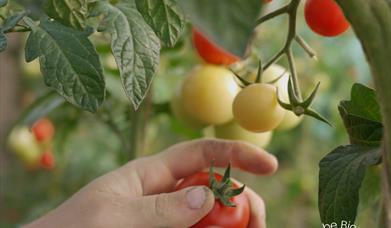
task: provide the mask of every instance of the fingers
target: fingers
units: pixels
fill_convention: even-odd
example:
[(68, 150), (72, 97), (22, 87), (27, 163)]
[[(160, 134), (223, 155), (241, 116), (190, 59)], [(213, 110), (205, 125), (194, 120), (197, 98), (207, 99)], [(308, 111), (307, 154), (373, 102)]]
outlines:
[(176, 227), (180, 228), (185, 227), (189, 227), (195, 224), (209, 212), (213, 208), (215, 200), (212, 191), (203, 186), (197, 186), (184, 189), (176, 192), (147, 196), (135, 199), (135, 202), (132, 202), (133, 207), (129, 213), (136, 218), (132, 227)]
[(266, 228), (266, 213), (265, 206), (264, 202), (261, 197), (256, 194), (253, 190), (247, 187), (246, 187), (244, 192), (246, 195), (250, 204), (250, 222), (248, 228)]
[[(262, 198), (255, 192), (250, 188), (246, 186), (243, 193), (241, 194), (245, 194), (247, 198), (250, 205), (250, 222), (248, 226), (248, 228), (266, 228), (266, 213), (265, 204)], [(238, 186), (242, 186), (244, 185), (240, 182), (236, 180), (231, 178), (231, 180), (237, 184)]]
[(123, 172), (128, 174), (136, 171), (141, 181), (142, 187), (142, 193), (145, 195), (154, 194), (171, 190), (174, 184), (182, 178), (190, 175), (209, 167), (212, 160), (217, 167), (225, 167), (230, 161), (233, 166), (252, 173), (260, 175), (270, 174), (276, 171), (278, 164), (276, 158), (272, 155), (261, 149), (250, 144), (238, 141), (218, 140), (208, 139), (198, 140), (178, 144), (157, 155), (148, 158), (140, 159), (123, 167)]

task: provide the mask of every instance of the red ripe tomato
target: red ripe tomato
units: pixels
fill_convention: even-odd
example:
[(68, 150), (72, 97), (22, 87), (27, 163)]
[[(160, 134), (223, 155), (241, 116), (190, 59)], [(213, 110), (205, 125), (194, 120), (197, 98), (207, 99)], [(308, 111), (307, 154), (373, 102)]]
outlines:
[[(250, 216), (250, 209), (248, 199), (243, 193), (238, 195), (231, 198), (231, 202), (237, 206), (233, 207), (229, 207), (224, 205), (218, 200), (216, 200), (213, 209), (203, 218), (197, 223), (190, 228), (220, 227), (227, 228), (247, 228), (249, 222)], [(176, 187), (175, 190), (177, 190), (192, 186), (197, 186), (201, 185), (208, 186), (209, 184), (209, 174), (206, 172), (199, 172), (182, 180)], [(221, 181), (222, 176), (216, 173), (215, 172), (215, 177), (217, 181)], [(233, 182), (234, 189), (239, 187)]]
[(40, 164), (42, 168), (47, 169), (53, 169), (55, 166), (55, 161), (53, 153), (50, 151), (45, 151), (42, 155), (40, 160)]
[(330, 37), (339, 35), (346, 31), (350, 26), (343, 13), (341, 9), (334, 0), (307, 0), (305, 7), (305, 13), (304, 11), (306, 21), (308, 25), (314, 32), (324, 36), (328, 36)]
[(55, 130), (54, 126), (50, 120), (46, 118), (41, 118), (43, 119), (40, 119), (33, 124), (32, 129), (31, 129), (35, 137), (38, 142), (50, 141), (53, 137)]
[(193, 28), (192, 35), (193, 43), (195, 48), (202, 59), (206, 62), (210, 64), (224, 65), (228, 65), (233, 63), (239, 60), (239, 57), (236, 56), (232, 54), (220, 47), (216, 44), (208, 40), (207, 37), (197, 30)]

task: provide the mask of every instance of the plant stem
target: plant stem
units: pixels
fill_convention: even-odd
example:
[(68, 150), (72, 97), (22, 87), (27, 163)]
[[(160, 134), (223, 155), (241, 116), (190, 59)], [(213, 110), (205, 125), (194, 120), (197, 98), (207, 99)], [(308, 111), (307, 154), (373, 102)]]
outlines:
[(338, 4), (340, 5), (362, 45), (368, 62), (370, 67), (381, 109), (384, 127), (383, 148), (383, 175), (382, 175), (384, 211), (384, 227), (391, 227), (391, 101), (391, 64), (388, 63), (391, 58), (391, 5), (389, 0), (337, 0)]
[[(293, 87), (295, 95), (301, 100), (302, 98), (298, 79), (297, 75), (296, 68), (291, 46), (293, 41), (298, 37), (296, 33), (296, 20), (298, 8), (300, 4), (301, 0), (292, 0), (289, 4), (265, 16), (258, 20), (258, 25), (277, 16), (282, 14), (287, 13), (289, 17), (289, 28), (285, 44), (283, 48), (271, 59), (263, 66), (263, 71), (267, 70), (269, 67), (280, 59), (282, 55), (286, 55), (288, 59), (291, 73), (291, 77), (293, 82)], [(306, 51), (311, 50), (308, 45), (301, 45)], [(303, 39), (299, 38), (299, 39), (302, 44), (306, 44)]]
[(263, 23), (273, 18), (288, 12), (288, 9), (290, 5), (289, 4), (285, 6), (272, 12), (271, 13), (264, 16), (257, 20), (256, 24), (258, 25)]

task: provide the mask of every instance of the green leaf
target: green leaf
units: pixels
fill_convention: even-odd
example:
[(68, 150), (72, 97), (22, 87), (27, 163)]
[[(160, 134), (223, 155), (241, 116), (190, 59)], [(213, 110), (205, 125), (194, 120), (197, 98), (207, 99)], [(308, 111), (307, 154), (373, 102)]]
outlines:
[(127, 97), (132, 101), (135, 109), (138, 108), (145, 96), (150, 86), (157, 69), (159, 61), (159, 57), (160, 43), (158, 38), (153, 31), (145, 21), (137, 9), (134, 0), (120, 2), (120, 3), (114, 6), (104, 2), (100, 2), (95, 5), (95, 10), (103, 13), (105, 17), (99, 28), (111, 34), (111, 43), (112, 51), (120, 71), (121, 80)]
[(16, 26), (17, 24), (26, 14), (25, 12), (20, 12), (15, 14), (14, 14), (5, 19), (2, 29), (1, 27), (0, 29), (5, 32), (10, 30)]
[(356, 145), (351, 145), (347, 146), (340, 146), (330, 153), (320, 161), (319, 186), (319, 210), (322, 222), (325, 224), (330, 224), (334, 222), (340, 224), (343, 220), (352, 222), (353, 224), (356, 217), (359, 200), (359, 192), (367, 167), (378, 164), (381, 160), (381, 153), (379, 149), (371, 147), (367, 147)]
[(0, 0), (0, 7), (3, 7), (7, 5), (8, 1), (9, 0)]
[(45, 11), (48, 16), (54, 19), (67, 26), (73, 27), (73, 28), (81, 30), (85, 28), (85, 22), (87, 18), (88, 14), (88, 0), (47, 0), (45, 6)]
[(350, 138), (351, 143), (356, 144), (374, 146), (380, 145), (383, 135), (383, 126), (381, 120), (380, 109), (376, 98), (375, 91), (360, 84), (355, 84), (352, 88), (350, 101), (342, 101), (338, 108)]
[(361, 84), (355, 83), (352, 88), (351, 93), (351, 101), (344, 101), (340, 103), (344, 106), (348, 113), (357, 116), (370, 120), (374, 121), (381, 122), (382, 118), (381, 117), (380, 107), (376, 97), (376, 94), (374, 90), (365, 86)]
[(60, 96), (54, 92), (50, 92), (42, 96), (35, 101), (23, 112), (21, 116), (17, 121), (15, 125), (26, 125), (30, 126), (39, 119), (47, 115), (52, 111), (61, 105), (64, 104), (65, 100)]
[(379, 146), (381, 143), (383, 135), (383, 126), (381, 122), (378, 122), (359, 117), (348, 113), (348, 109), (347, 111), (345, 107), (342, 102), (338, 108), (341, 116), (344, 122), (345, 127), (349, 135), (351, 144), (355, 144), (373, 146)]
[(41, 69), (45, 82), (49, 87), (53, 88), (68, 101), (73, 104), (94, 113), (103, 101), (105, 96), (105, 84), (101, 64), (97, 53), (94, 47), (87, 37), (88, 34), (66, 27), (54, 21), (48, 20), (42, 20), (40, 25), (36, 25), (30, 18), (24, 18), (25, 22), (32, 30), (27, 40), (25, 52), (27, 63), (39, 57)]
[(249, 0), (245, 1), (241, 0), (179, 0), (179, 2), (186, 14), (194, 25), (211, 40), (230, 52), (238, 56), (244, 56), (248, 43), (253, 33), (255, 27), (255, 23), (261, 12), (262, 1), (256, 0)]
[(7, 39), (3, 32), (0, 31), (0, 52), (4, 51), (6, 49), (7, 45)]
[(170, 47), (174, 46), (182, 32), (185, 26), (185, 20), (183, 11), (181, 7), (177, 4), (176, 0), (136, 0), (137, 8), (144, 18), (147, 23), (149, 24), (156, 34), (162, 41), (164, 45)]

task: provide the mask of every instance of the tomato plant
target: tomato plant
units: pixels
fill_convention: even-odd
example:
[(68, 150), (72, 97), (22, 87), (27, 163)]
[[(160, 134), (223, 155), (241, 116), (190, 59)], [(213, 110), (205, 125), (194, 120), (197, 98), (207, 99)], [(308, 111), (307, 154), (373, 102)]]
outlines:
[(338, 5), (335, 0), (307, 0), (305, 6), (305, 18), (308, 25), (315, 33), (325, 36), (337, 36), (341, 34), (347, 30), (350, 26), (348, 21), (346, 20), (344, 15), (342, 11)]
[(207, 63), (211, 64), (224, 65), (228, 65), (236, 62), (240, 59), (238, 57), (232, 54), (220, 47), (216, 44), (209, 40), (206, 36), (196, 29), (193, 29), (192, 34), (192, 36), (194, 47), (201, 58)]
[(222, 124), (232, 120), (233, 116), (232, 111), (232, 104), (235, 97), (239, 90), (240, 89), (235, 81), (234, 76), (231, 72), (223, 67), (212, 65), (201, 65), (196, 67), (188, 74), (183, 83), (181, 93), (181, 97), (184, 109), (191, 117), (204, 124)]
[[(12, 102), (2, 112), (20, 104), (29, 105), (14, 125), (8, 138), (11, 151), (28, 167), (45, 166), (62, 166), (58, 177), (73, 177), (60, 179), (74, 182), (71, 189), (85, 184), (84, 174), (97, 175), (136, 157), (180, 140), (201, 137), (201, 127), (210, 125), (217, 137), (247, 141), (260, 145), (272, 129), (290, 129), (297, 125), (306, 115), (331, 125), (328, 118), (334, 121), (332, 131), (310, 121), (292, 133), (277, 133), (276, 143), (270, 146), (274, 151), (283, 162), (286, 168), (297, 169), (295, 174), (282, 179), (286, 184), (295, 188), (290, 199), (298, 192), (304, 199), (312, 199), (313, 192), (308, 192), (312, 184), (302, 186), (318, 168), (318, 161), (310, 162), (309, 158), (319, 158), (323, 146), (332, 145), (345, 139), (340, 137), (341, 124), (336, 123), (336, 114), (329, 107), (357, 76), (364, 82), (373, 85), (374, 89), (357, 84), (352, 87), (351, 98), (340, 103), (338, 109), (348, 133), (350, 142), (335, 149), (321, 160), (319, 170), (319, 211), (323, 225), (345, 221), (356, 222), (357, 209), (362, 196), (360, 186), (365, 187), (368, 171), (374, 166), (383, 173), (373, 176), (382, 180), (383, 190), (380, 198), (380, 184), (369, 184), (379, 192), (369, 194), (382, 199), (375, 205), (382, 205), (381, 214), (391, 214), (390, 172), (391, 125), (390, 50), (389, 46), (391, 9), (389, 0), (306, 0), (303, 15), (299, 9), (302, 0), (291, 0), (278, 8), (261, 14), (261, 3), (270, 1), (251, 0), (245, 1), (169, 0), (67, 1), (47, 0), (42, 8), (41, 1), (12, 1), (0, 0), (0, 51), (7, 61), (1, 67), (1, 103)], [(303, 97), (301, 89), (317, 80), (312, 74), (315, 68), (330, 75), (331, 85), (322, 95), (319, 103), (315, 105), (319, 84), (308, 97)], [(323, 36), (338, 36), (352, 26), (352, 33), (342, 39), (323, 43), (319, 36), (310, 38), (308, 43), (301, 35), (301, 15), (311, 30)], [(24, 210), (22, 218), (30, 218), (37, 206), (41, 197), (28, 197), (32, 201), (14, 199), (16, 194), (6, 194), (6, 205), (20, 205), (23, 201), (31, 211)], [(363, 77), (368, 74), (356, 52), (356, 45), (350, 45), (353, 32), (359, 38), (374, 81)], [(22, 77), (8, 68), (17, 69), (23, 52), (26, 62), (31, 62), (25, 68), (26, 74), (41, 75), (45, 83), (37, 82), (38, 77)], [(273, 24), (263, 27), (267, 21), (283, 15), (287, 16), (287, 31)], [(252, 69), (258, 64), (258, 71), (249, 81), (234, 68)], [(49, 124), (41, 128), (35, 122), (49, 114), (56, 122), (56, 129)], [(105, 144), (110, 144), (113, 153), (105, 153), (101, 160), (92, 155), (97, 151), (106, 149)], [(206, 63), (186, 74), (196, 63), (194, 48)], [(278, 49), (274, 35), (286, 35), (285, 43)], [(1, 117), (1, 129), (8, 129), (15, 117), (9, 117), (5, 122)], [(35, 184), (41, 174), (29, 173), (26, 179)], [(287, 159), (286, 155), (295, 145), (299, 145), (300, 151)], [(391, 219), (385, 216), (378, 221), (385, 227), (390, 227)], [(53, 153), (45, 153), (57, 149), (64, 161), (52, 159)], [(91, 151), (77, 154), (77, 159), (67, 159), (70, 151)], [(296, 55), (295, 43), (311, 58)], [(57, 193), (69, 183), (51, 184)], [(24, 94), (16, 94), (15, 84), (29, 90)], [(91, 142), (88, 134), (105, 136)], [(285, 58), (286, 71), (276, 66)], [(4, 74), (6, 81), (25, 79), (20, 83), (3, 83)], [(317, 55), (321, 51), (318, 63), (309, 64)], [(19, 181), (9, 192), (21, 189)], [(183, 80), (183, 84), (174, 92), (174, 85)], [(26, 33), (26, 40), (13, 34)], [(185, 127), (177, 125), (176, 119), (186, 123)], [(79, 141), (78, 145), (69, 144), (69, 138), (74, 141)], [(323, 143), (327, 138), (333, 137), (332, 143)], [(21, 110), (6, 112), (7, 117)], [(292, 176), (300, 176), (298, 185)], [(59, 135), (52, 142), (54, 131)], [(0, 227), (4, 219), (0, 212)], [(187, 21), (195, 30), (188, 29)], [(281, 3), (275, 0), (273, 7)], [(189, 43), (190, 38), (193, 42), (193, 49)], [(315, 50), (309, 45), (316, 43)], [(303, 143), (307, 141), (314, 149)], [(293, 145), (282, 145), (289, 141)], [(19, 172), (8, 172), (10, 176)], [(269, 56), (274, 49), (278, 51)], [(353, 183), (339, 185), (334, 183)], [(282, 77), (275, 81), (277, 75)]]
[[(229, 191), (221, 192), (218, 187), (218, 183), (225, 183), (225, 178), (217, 173), (199, 172), (183, 179), (176, 187), (175, 190), (177, 190), (192, 186), (197, 186), (202, 185), (210, 187), (215, 193), (216, 200), (213, 208), (207, 215), (194, 225), (191, 228), (217, 227), (232, 228), (246, 228), (248, 225), (250, 217), (250, 209), (247, 197), (241, 192), (235, 196), (227, 195)], [(229, 181), (228, 184), (230, 188), (238, 189), (239, 187), (236, 183)], [(226, 172), (229, 172), (229, 166)], [(220, 190), (224, 188), (220, 186)]]

